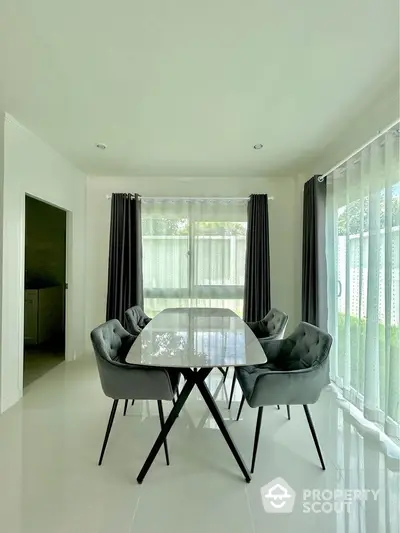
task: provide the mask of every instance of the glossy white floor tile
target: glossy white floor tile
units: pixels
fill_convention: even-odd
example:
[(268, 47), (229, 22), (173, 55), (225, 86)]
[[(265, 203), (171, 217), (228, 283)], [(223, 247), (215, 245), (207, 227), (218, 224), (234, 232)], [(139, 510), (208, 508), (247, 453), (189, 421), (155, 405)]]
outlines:
[[(159, 430), (158, 412), (155, 402), (136, 402), (123, 418), (121, 402), (102, 467), (96, 465), (112, 401), (102, 395), (94, 360), (59, 365), (29, 387), (22, 401), (0, 417), (0, 530), (10, 533), (146, 533), (171, 532), (290, 533), (294, 532), (321, 533), (400, 533), (400, 471), (398, 458), (387, 454), (379, 440), (352, 423), (352, 417), (342, 409), (333, 392), (327, 389), (311, 411), (328, 470), (322, 472), (302, 407), (292, 407), (292, 419), (288, 422), (285, 409), (265, 408), (255, 474), (250, 484), (246, 484), (214, 421), (210, 417), (198, 391), (194, 391), (171, 433), (169, 439), (171, 466), (166, 467), (163, 451), (159, 454), (142, 485), (136, 484), (136, 477)], [(219, 372), (210, 375), (209, 385), (222, 411), (231, 433), (246, 462), (250, 463), (256, 416), (256, 412), (245, 405), (240, 422), (234, 422), (241, 394), (238, 385), (231, 412), (227, 410), (230, 380), (223, 386)], [(296, 493), (292, 512), (286, 514), (266, 513), (260, 489), (276, 478), (283, 478)], [(329, 512), (329, 496), (345, 489), (379, 491), (375, 500), (371, 497), (352, 502), (341, 512)], [(313, 512), (307, 513), (307, 504), (314, 503)]]

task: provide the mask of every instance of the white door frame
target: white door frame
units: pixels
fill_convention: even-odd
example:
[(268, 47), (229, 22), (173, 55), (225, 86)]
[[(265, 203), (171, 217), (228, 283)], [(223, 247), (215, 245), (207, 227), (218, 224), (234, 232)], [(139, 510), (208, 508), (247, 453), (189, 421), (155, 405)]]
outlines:
[(66, 209), (66, 240), (65, 244), (66, 248), (66, 254), (65, 261), (66, 259), (65, 282), (68, 289), (65, 290), (65, 302), (64, 307), (65, 319), (65, 361), (69, 362), (75, 360), (75, 354), (73, 348), (73, 343), (71, 342), (72, 330), (72, 322), (70, 318), (70, 310), (73, 308), (72, 303), (72, 292), (70, 289), (70, 280), (72, 268), (73, 244), (73, 213)]

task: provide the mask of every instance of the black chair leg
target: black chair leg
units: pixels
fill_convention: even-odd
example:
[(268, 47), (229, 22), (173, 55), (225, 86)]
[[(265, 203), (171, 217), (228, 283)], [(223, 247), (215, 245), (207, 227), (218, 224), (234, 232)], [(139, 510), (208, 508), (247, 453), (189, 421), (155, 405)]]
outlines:
[(280, 405), (277, 405), (277, 409), (280, 410)]
[(325, 470), (326, 469), (321, 450), (319, 444), (315, 429), (312, 420), (311, 415), (309, 409), (307, 405), (303, 405), (304, 409), (310, 429), (314, 442), (321, 464), (323, 470)]
[(259, 407), (258, 412), (256, 427), (254, 443), (253, 450), (252, 462), (251, 467), (251, 473), (254, 473), (254, 469), (255, 465), (257, 451), (259, 439), (260, 431), (262, 420), (263, 411), (263, 407)]
[(102, 464), (103, 458), (107, 445), (109, 437), (113, 423), (119, 400), (114, 400), (109, 419), (103, 444), (98, 464), (99, 466)]
[(236, 372), (234, 372), (234, 376), (233, 377), (231, 389), (229, 401), (228, 405), (228, 409), (232, 408), (231, 407), (232, 402), (233, 398), (236, 381)]
[(236, 421), (238, 421), (240, 417), (240, 416), (243, 406), (245, 398), (243, 393), (242, 396), (238, 412)]
[(133, 406), (135, 401), (133, 398), (131, 405), (132, 406)]
[[(160, 400), (157, 401), (158, 406), (159, 416), (160, 420), (161, 430), (163, 430), (164, 424), (164, 414), (163, 412), (162, 401)], [(167, 442), (166, 438), (164, 441), (164, 447), (166, 460), (166, 464), (169, 465), (170, 464), (169, 457)]]
[(291, 416), (290, 407), (289, 405), (285, 406), (287, 407), (287, 412), (288, 420), (291, 420)]
[(124, 405), (123, 416), (127, 416), (126, 415), (128, 404), (128, 400), (125, 400)]

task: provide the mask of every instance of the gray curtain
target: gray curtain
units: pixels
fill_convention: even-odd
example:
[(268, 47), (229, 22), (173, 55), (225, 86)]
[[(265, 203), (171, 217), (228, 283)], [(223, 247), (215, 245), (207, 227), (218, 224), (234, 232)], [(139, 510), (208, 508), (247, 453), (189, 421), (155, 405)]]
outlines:
[(117, 318), (123, 325), (125, 310), (134, 305), (139, 305), (143, 307), (142, 246), (141, 219), (141, 204), (139, 195), (123, 194), (112, 194), (111, 209), (108, 280), (107, 307), (106, 314), (107, 320)]
[(248, 215), (247, 238), (244, 292), (244, 304), (243, 317), (246, 322), (256, 321), (260, 320), (267, 314), (271, 307), (270, 288), (270, 264), (269, 241), (268, 195), (264, 194), (250, 196), (248, 207)]
[(303, 242), (302, 265), (302, 320), (327, 330), (327, 274), (325, 250), (325, 224), (326, 202), (326, 179), (319, 181), (316, 175), (305, 183), (303, 197)]

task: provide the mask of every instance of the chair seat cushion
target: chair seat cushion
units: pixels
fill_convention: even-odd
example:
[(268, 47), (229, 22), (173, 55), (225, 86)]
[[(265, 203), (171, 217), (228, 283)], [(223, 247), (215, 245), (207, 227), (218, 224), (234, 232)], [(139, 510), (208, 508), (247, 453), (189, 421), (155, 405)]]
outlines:
[(253, 332), (256, 337), (260, 339), (261, 338), (265, 338), (270, 336), (271, 334), (267, 326), (268, 325), (263, 323), (265, 322), (259, 321), (257, 322), (249, 323), (248, 325)]
[(274, 372), (275, 371), (281, 371), (282, 369), (277, 367), (275, 364), (269, 362), (259, 365), (240, 367), (236, 367), (236, 376), (239, 382), (243, 392), (247, 400), (252, 396), (257, 378), (261, 375)]
[(238, 372), (255, 373), (259, 373), (261, 369), (262, 370), (273, 371), (282, 370), (275, 365), (275, 364), (266, 362), (268, 363), (266, 363), (262, 364), (249, 366), (239, 367), (235, 370)]

